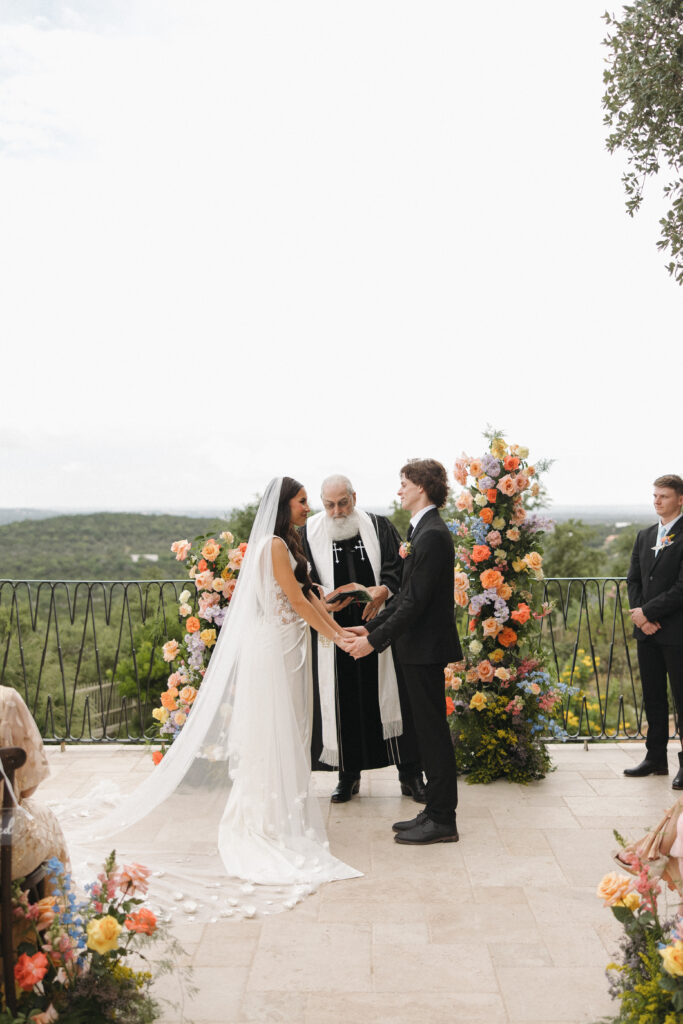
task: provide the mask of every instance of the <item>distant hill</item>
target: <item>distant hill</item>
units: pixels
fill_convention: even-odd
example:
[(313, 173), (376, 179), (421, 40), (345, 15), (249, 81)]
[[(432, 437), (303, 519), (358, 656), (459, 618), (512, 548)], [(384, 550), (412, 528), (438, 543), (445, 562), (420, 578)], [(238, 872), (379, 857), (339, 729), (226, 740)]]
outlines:
[(119, 579), (182, 578), (186, 573), (170, 551), (170, 545), (176, 539), (192, 539), (207, 532), (218, 533), (229, 527), (225, 520), (174, 515), (148, 515), (129, 513), (94, 513), (75, 515), (62, 515), (0, 525), (0, 579)]

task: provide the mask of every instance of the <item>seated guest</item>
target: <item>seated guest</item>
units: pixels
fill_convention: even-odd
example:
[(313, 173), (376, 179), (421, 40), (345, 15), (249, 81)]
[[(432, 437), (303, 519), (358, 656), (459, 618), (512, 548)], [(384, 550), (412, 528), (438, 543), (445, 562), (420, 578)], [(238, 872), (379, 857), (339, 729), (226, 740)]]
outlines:
[[(24, 878), (44, 861), (55, 855), (68, 870), (69, 860), (65, 839), (57, 818), (51, 810), (32, 797), (37, 787), (50, 773), (41, 735), (21, 695), (11, 687), (0, 686), (0, 747), (21, 747), (27, 755), (24, 765), (16, 771), (13, 789), (20, 808), (14, 816), (12, 838), (12, 879)], [(0, 799), (4, 782), (0, 778)]]

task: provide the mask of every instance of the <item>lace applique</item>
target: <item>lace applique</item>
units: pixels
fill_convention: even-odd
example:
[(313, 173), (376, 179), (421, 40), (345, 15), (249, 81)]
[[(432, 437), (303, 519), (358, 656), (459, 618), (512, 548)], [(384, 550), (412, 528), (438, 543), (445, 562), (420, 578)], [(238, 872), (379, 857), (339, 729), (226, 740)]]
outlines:
[(293, 608), (288, 598), (277, 581), (274, 581), (275, 599), (275, 613), (279, 622), (283, 624), (290, 624), (297, 621), (299, 617), (297, 613)]

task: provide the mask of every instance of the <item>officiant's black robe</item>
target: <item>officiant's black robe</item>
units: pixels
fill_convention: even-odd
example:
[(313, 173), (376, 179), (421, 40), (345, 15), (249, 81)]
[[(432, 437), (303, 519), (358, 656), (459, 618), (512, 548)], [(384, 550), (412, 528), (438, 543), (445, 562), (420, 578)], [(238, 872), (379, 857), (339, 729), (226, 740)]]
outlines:
[[(383, 737), (378, 694), (378, 654), (372, 654), (357, 661), (336, 647), (336, 685), (335, 692), (340, 771), (356, 774), (365, 769), (380, 768), (394, 763), (409, 774), (419, 769), (419, 754), (409, 704), (399, 666), (395, 664), (403, 726), (403, 735), (386, 741)], [(398, 553), (401, 539), (394, 526), (386, 517), (371, 515), (380, 542), (381, 566), (379, 579), (375, 580), (368, 554), (363, 545), (359, 534), (345, 541), (336, 541), (333, 556), (335, 588), (350, 582), (356, 582), (366, 586), (385, 585), (393, 595), (397, 595), (400, 585), (403, 561)], [(317, 634), (313, 631), (314, 709), (311, 754), (313, 770), (332, 770), (318, 759), (323, 747), (317, 664)], [(355, 602), (335, 614), (336, 621), (343, 626), (362, 625), (362, 606)], [(311, 575), (314, 582), (319, 583), (320, 578), (312, 556), (304, 526), (300, 532), (305, 551), (312, 568)]]

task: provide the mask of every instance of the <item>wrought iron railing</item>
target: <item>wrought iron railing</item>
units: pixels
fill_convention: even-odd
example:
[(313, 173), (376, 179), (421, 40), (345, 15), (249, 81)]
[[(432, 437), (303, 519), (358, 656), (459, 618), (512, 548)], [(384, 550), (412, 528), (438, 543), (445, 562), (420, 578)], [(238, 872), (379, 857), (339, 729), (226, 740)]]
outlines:
[[(47, 742), (141, 742), (169, 671), (160, 650), (167, 639), (181, 636), (177, 597), (189, 581), (0, 581), (0, 684), (12, 685), (22, 693)], [(552, 602), (552, 612), (539, 623), (540, 635), (549, 650), (551, 674), (578, 692), (566, 696), (563, 707), (564, 723), (570, 739), (642, 738), (643, 714), (641, 692), (624, 578), (549, 579), (536, 586), (537, 599)], [(678, 726), (672, 718), (672, 734)]]

